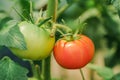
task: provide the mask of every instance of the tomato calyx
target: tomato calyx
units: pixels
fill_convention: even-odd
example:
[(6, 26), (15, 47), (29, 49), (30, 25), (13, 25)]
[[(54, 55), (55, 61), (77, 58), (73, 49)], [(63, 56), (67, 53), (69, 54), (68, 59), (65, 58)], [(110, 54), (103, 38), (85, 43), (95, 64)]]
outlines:
[(68, 35), (70, 36), (65, 36), (65, 40), (69, 41), (73, 41), (74, 39), (72, 35)]
[(64, 39), (68, 41), (68, 42), (71, 41), (77, 40), (80, 39), (80, 35), (78, 34), (79, 35), (74, 35), (70, 33), (66, 34), (63, 38)]
[(54, 33), (57, 31), (62, 35), (60, 36), (64, 38), (63, 39), (68, 41), (72, 41), (80, 39), (80, 33), (81, 35), (80, 30), (81, 32), (80, 28), (76, 29), (75, 33), (71, 28), (66, 25), (56, 23), (52, 23), (53, 28), (52, 26), (53, 30), (52, 28), (53, 31), (51, 32)]

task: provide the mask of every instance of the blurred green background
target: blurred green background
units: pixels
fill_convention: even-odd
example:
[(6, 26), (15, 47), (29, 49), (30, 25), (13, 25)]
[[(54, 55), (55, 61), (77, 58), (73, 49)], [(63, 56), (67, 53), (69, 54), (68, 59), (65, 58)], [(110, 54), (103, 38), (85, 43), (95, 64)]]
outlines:
[[(95, 55), (97, 55), (97, 52), (100, 51), (103, 56), (103, 60), (100, 61), (104, 61), (104, 66), (107, 67), (112, 68), (115, 66), (120, 64), (120, 24), (119, 11), (120, 1), (118, 0), (59, 0), (58, 11), (58, 15), (57, 22), (59, 23), (63, 23), (63, 19), (66, 25), (67, 25), (75, 31), (80, 25), (77, 21), (79, 19), (80, 21), (78, 22), (82, 23), (86, 23), (83, 30), (82, 31), (83, 34), (85, 34), (91, 38), (95, 44), (96, 51)], [(29, 19), (30, 15), (29, 14), (30, 10), (29, 9), (30, 7), (29, 0), (0, 0), (0, 27), (6, 21), (7, 21), (12, 18), (13, 19), (20, 21), (22, 20), (20, 16), (17, 14), (13, 8), (14, 8), (27, 18)], [(34, 13), (32, 14), (36, 15), (40, 13), (39, 12), (41, 9), (42, 8), (45, 12), (47, 4), (47, 0), (32, 0), (33, 4), (33, 9)], [(19, 59), (18, 59), (13, 55), (11, 53), (6, 47), (0, 47), (0, 58), (2, 58), (4, 56), (8, 55), (19, 62), (20, 62)], [(59, 33), (58, 34), (57, 32), (56, 37), (59, 37)], [(95, 62), (93, 58), (93, 63)], [(22, 66), (26, 66), (28, 65), (24, 65)], [(114, 80), (118, 80), (120, 79), (116, 79)]]

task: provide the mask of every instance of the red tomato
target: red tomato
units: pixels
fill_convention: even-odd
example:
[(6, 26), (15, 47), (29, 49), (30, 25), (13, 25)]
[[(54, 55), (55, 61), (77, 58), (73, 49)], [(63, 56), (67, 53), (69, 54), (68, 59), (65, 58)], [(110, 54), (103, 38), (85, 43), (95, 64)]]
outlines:
[(59, 64), (63, 67), (69, 69), (78, 69), (83, 67), (91, 61), (94, 55), (94, 50), (95, 52), (94, 45), (91, 39), (84, 35), (79, 35), (80, 38), (75, 40), (70, 41), (64, 40), (66, 39), (61, 39), (57, 41), (54, 47), (53, 53), (56, 60), (58, 64)]

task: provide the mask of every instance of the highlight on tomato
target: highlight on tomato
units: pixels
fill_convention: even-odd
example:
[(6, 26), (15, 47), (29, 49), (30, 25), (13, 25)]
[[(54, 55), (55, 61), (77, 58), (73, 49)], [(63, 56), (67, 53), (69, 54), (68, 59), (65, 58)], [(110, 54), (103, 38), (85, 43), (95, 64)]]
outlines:
[(25, 21), (23, 23), (22, 21), (19, 25), (20, 30), (24, 37), (26, 44), (27, 48), (26, 50), (22, 50), (15, 48), (10, 48), (10, 49), (13, 53), (14, 54), (19, 57), (24, 59), (39, 60), (43, 59), (49, 56), (54, 46), (55, 41), (55, 37), (53, 35), (51, 38), (50, 34), (49, 30), (48, 30), (44, 28), (39, 27), (31, 23), (29, 23)]
[(55, 58), (58, 64), (65, 68), (70, 69), (79, 69), (83, 67), (89, 63), (92, 59), (94, 55), (94, 51), (95, 51), (94, 45), (91, 39), (84, 35), (77, 35), (77, 38), (74, 39), (74, 38), (70, 40), (68, 40), (65, 38), (63, 38), (57, 41), (54, 47), (53, 52)]

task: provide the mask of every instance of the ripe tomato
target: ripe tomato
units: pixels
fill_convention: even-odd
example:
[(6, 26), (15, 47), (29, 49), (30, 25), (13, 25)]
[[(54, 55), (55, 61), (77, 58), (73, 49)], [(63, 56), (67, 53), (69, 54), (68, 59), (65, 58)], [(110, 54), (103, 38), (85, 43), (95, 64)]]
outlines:
[(11, 51), (17, 56), (21, 58), (35, 60), (39, 60), (45, 58), (49, 55), (53, 48), (55, 41), (55, 37), (51, 37), (50, 34), (50, 32), (46, 29), (40, 28), (33, 24), (29, 23), (25, 21), (23, 23), (22, 21), (19, 25), (20, 30), (24, 37), (26, 42), (27, 50), (22, 50), (14, 48), (10, 48)]
[(91, 61), (93, 57), (94, 53), (94, 45), (90, 38), (86, 37), (88, 36), (83, 35), (79, 35), (80, 38), (75, 40), (70, 41), (64, 40), (66, 39), (61, 39), (57, 41), (54, 47), (53, 53), (55, 58), (58, 63), (59, 64), (63, 67), (65, 68), (72, 69), (78, 69), (83, 67)]

